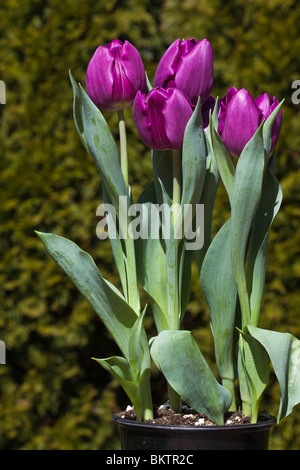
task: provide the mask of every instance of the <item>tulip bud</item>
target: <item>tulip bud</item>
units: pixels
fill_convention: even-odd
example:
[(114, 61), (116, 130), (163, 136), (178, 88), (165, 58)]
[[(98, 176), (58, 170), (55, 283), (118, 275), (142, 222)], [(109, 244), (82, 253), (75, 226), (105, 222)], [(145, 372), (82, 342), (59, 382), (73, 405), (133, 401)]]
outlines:
[[(265, 93), (254, 100), (256, 104), (261, 110), (263, 115), (263, 119), (267, 119), (271, 115), (274, 110), (279, 104), (278, 100), (274, 97), (270, 100), (269, 96)], [(274, 150), (276, 145), (279, 138), (280, 133), (282, 124), (282, 111), (280, 110), (276, 118), (272, 128), (271, 143), (271, 153)]]
[(88, 66), (86, 76), (86, 86), (88, 95), (100, 110), (113, 110), (117, 111), (131, 106), (138, 90), (146, 91), (146, 76), (141, 56), (135, 47), (127, 41), (123, 43), (119, 39), (115, 39), (106, 46), (99, 46), (96, 50)]
[[(224, 98), (220, 102), (218, 131), (221, 137), (232, 156), (238, 158), (244, 147), (252, 137), (263, 120), (266, 120), (280, 102), (273, 96), (272, 102), (266, 93), (255, 100), (246, 89), (237, 90), (234, 86), (228, 90)], [(272, 128), (272, 144), (271, 151), (273, 151), (278, 140), (280, 132), (282, 120), (282, 113), (280, 109)]]
[(140, 136), (145, 145), (152, 149), (159, 150), (172, 149), (181, 150), (183, 145), (183, 140), (185, 128), (193, 112), (192, 106), (187, 96), (182, 92), (176, 88), (172, 88), (164, 89), (160, 87), (154, 88), (146, 95), (139, 91), (136, 96), (133, 106), (133, 115), (136, 126)]
[(204, 103), (211, 93), (213, 86), (213, 62), (214, 58), (211, 46), (207, 39), (197, 41), (194, 39), (183, 40), (177, 39), (167, 50), (162, 57), (157, 68), (154, 79), (154, 86), (160, 86), (166, 88), (171, 87), (175, 87), (186, 93), (193, 105), (197, 105), (199, 95), (201, 98), (201, 102)]

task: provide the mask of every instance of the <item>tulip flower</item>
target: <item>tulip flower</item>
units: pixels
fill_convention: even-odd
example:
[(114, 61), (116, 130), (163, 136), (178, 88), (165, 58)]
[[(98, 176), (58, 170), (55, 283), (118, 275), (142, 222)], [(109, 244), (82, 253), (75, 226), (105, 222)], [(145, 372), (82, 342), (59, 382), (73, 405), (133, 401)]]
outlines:
[(193, 110), (191, 103), (186, 95), (176, 88), (172, 88), (164, 89), (160, 87), (153, 88), (147, 95), (138, 90), (133, 106), (133, 115), (136, 126), (140, 136), (145, 145), (154, 150), (162, 150), (169, 149), (180, 150), (182, 149), (184, 133), (186, 125), (192, 114)]
[[(279, 104), (278, 100), (274, 96), (271, 100), (267, 93), (265, 93), (254, 100), (256, 104), (262, 111), (263, 115), (263, 119), (267, 119), (269, 116)], [(279, 138), (280, 133), (282, 124), (282, 111), (280, 110), (274, 123), (272, 128), (271, 145), (271, 152), (274, 150), (276, 145)]]
[(138, 90), (146, 91), (146, 76), (141, 56), (135, 47), (127, 41), (123, 43), (120, 39), (115, 39), (106, 46), (99, 46), (96, 50), (88, 66), (86, 76), (86, 86), (88, 94), (92, 100), (100, 110), (106, 110), (117, 111), (131, 106)]
[(199, 41), (192, 39), (183, 40), (177, 39), (167, 50), (162, 57), (157, 68), (154, 79), (154, 86), (160, 86), (166, 88), (171, 87), (175, 87), (185, 92), (191, 101), (193, 105), (197, 104), (198, 98), (200, 95), (202, 104), (210, 96), (213, 85), (213, 61), (214, 57), (212, 51), (211, 45), (207, 39), (203, 39)]
[[(219, 118), (219, 124), (218, 131), (231, 155), (238, 158), (243, 149), (246, 144), (252, 137), (263, 120), (266, 120), (273, 111), (279, 104), (278, 100), (273, 96), (272, 101), (266, 93), (262, 95), (254, 100), (249, 92), (245, 89), (237, 90), (234, 86), (228, 90), (224, 98), (220, 101)], [(272, 140), (271, 152), (274, 150), (280, 134), (282, 119), (282, 112), (280, 110), (273, 125), (271, 142)]]

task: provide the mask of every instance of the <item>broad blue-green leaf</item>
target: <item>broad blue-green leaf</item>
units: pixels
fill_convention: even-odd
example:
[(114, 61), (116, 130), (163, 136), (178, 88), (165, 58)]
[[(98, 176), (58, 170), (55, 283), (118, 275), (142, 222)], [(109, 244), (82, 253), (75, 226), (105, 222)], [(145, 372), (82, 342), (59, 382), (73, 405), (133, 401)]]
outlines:
[(153, 418), (153, 409), (151, 391), (150, 383), (151, 371), (151, 364), (149, 346), (146, 334), (143, 326), (143, 322), (147, 306), (146, 305), (142, 313), (137, 319), (132, 329), (131, 338), (130, 336), (129, 352), (130, 360), (129, 358), (131, 372), (134, 382), (138, 384), (141, 401), (141, 419)]
[(162, 185), (171, 200), (172, 195), (173, 181), (173, 171), (172, 167), (173, 163), (172, 152), (171, 150), (161, 151), (152, 150), (152, 162), (154, 182), (156, 194), (156, 200), (159, 205), (163, 203), (162, 189)]
[(294, 406), (300, 403), (300, 341), (292, 335), (288, 333), (284, 333), (267, 330), (251, 326), (248, 326), (249, 334), (262, 344), (269, 356), (273, 366), (274, 371), (280, 384), (280, 404), (277, 419), (278, 422), (292, 412)]
[(145, 370), (150, 370), (150, 355), (147, 338), (145, 332), (143, 325), (143, 322), (146, 310), (146, 306), (140, 316), (136, 319), (135, 323), (132, 328), (129, 345), (129, 360), (131, 372), (135, 382), (140, 383), (141, 377)]
[[(111, 217), (107, 217), (109, 234), (113, 232), (117, 234), (117, 237), (110, 236), (110, 239), (114, 256), (119, 274), (125, 297), (128, 298), (128, 296), (126, 266), (126, 260), (118, 234), (118, 232), (115, 228)], [(82, 143), (87, 152), (91, 153), (87, 143), (84, 131), (84, 127), (82, 117), (82, 93), (81, 89), (73, 78), (71, 71), (70, 70), (69, 75), (73, 90), (74, 99), (73, 104), (73, 115), (76, 128)], [(111, 200), (109, 196), (110, 190), (106, 190), (105, 183), (106, 185), (105, 178), (103, 175), (102, 184), (102, 189), (104, 201), (105, 203), (110, 204), (117, 201), (115, 199)], [(112, 154), (114, 154), (118, 157), (116, 149), (112, 142)], [(106, 125), (102, 120), (102, 127), (105, 129)], [(101, 169), (101, 164), (96, 162), (100, 171)], [(95, 155), (93, 159), (96, 159)]]
[(129, 342), (132, 328), (137, 317), (136, 313), (127, 303), (122, 295), (108, 282), (102, 277), (91, 256), (87, 253), (79, 248), (76, 244), (69, 240), (56, 234), (36, 232), (44, 244), (46, 249), (50, 255), (65, 272), (70, 278), (78, 289), (95, 310), (127, 359), (129, 358)]
[(215, 199), (220, 180), (220, 176), (214, 154), (213, 153), (209, 136), (205, 132), (206, 144), (208, 151), (206, 166), (206, 172), (204, 185), (199, 203), (203, 205), (204, 209), (204, 226), (199, 229), (204, 231), (204, 243), (202, 248), (194, 251), (195, 258), (199, 272), (201, 272), (202, 263), (208, 248), (211, 242), (212, 232), (212, 216)]
[(258, 414), (260, 400), (269, 380), (270, 370), (270, 360), (268, 354), (262, 345), (253, 337), (247, 333), (248, 331), (246, 327), (244, 332), (240, 332), (240, 340), (239, 344), (241, 353), (241, 358), (244, 369), (252, 404), (252, 422), (256, 422)]
[(207, 153), (206, 142), (202, 122), (201, 104), (199, 99), (196, 107), (190, 119), (187, 124), (184, 135), (182, 154), (182, 193), (181, 198), (182, 212), (185, 204), (192, 204), (193, 206), (199, 202), (203, 188), (206, 170), (206, 161)]
[(180, 263), (179, 248), (181, 239), (175, 237), (175, 231), (173, 219), (173, 206), (172, 201), (164, 185), (163, 181), (159, 179), (163, 201), (164, 213), (162, 221), (162, 227), (165, 247), (166, 259), (166, 281), (167, 291), (166, 289), (168, 312), (168, 328), (170, 329), (179, 328), (181, 313), (181, 299), (180, 297), (181, 293), (179, 289), (179, 279)]
[(262, 190), (262, 196), (255, 215), (249, 246), (247, 268), (246, 274), (248, 290), (250, 297), (251, 321), (253, 326), (256, 326), (258, 322), (264, 289), (268, 240), (269, 229), (280, 207), (282, 200), (282, 191), (279, 183), (271, 171), (272, 159), (270, 159), (264, 175)]
[(82, 101), (80, 88), (74, 79), (72, 75), (71, 71), (69, 71), (69, 75), (73, 91), (73, 117), (76, 129), (79, 135), (81, 141), (83, 145), (87, 152), (89, 152), (88, 146), (86, 140), (84, 133), (82, 118)]
[(221, 179), (224, 185), (228, 195), (230, 203), (232, 202), (233, 193), (235, 176), (235, 170), (231, 156), (220, 136), (214, 126), (212, 119), (210, 119), (209, 128), (210, 137), (212, 148), (217, 164)]
[(231, 251), (233, 271), (238, 288), (243, 324), (250, 324), (251, 320), (249, 296), (247, 291), (245, 269), (246, 248), (255, 213), (261, 197), (261, 191), (265, 165), (264, 148), (262, 133), (262, 126), (260, 126), (252, 138), (245, 146), (239, 158), (236, 169), (234, 186), (232, 200), (232, 247)]
[[(124, 251), (124, 247), (121, 241), (119, 236), (118, 223), (115, 211), (111, 203), (105, 187), (104, 181), (102, 181), (102, 191), (104, 203), (108, 205), (106, 213), (106, 220), (108, 228), (109, 239), (118, 271), (125, 298), (128, 300), (129, 296), (128, 289), (127, 266), (127, 261), (126, 256)], [(98, 208), (96, 214), (97, 215), (103, 215), (98, 213)]]
[(128, 397), (135, 408), (135, 410), (140, 417), (141, 415), (141, 398), (138, 384), (133, 379), (128, 361), (124, 357), (115, 356), (104, 359), (92, 358), (96, 361), (115, 378), (116, 378), (123, 388)]
[(109, 127), (102, 114), (92, 101), (84, 90), (80, 87), (81, 91), (82, 107), (82, 117), (83, 129), (89, 150), (98, 168), (101, 175), (105, 182), (105, 187), (110, 199), (118, 214), (119, 204), (119, 196), (128, 196), (128, 191), (121, 169), (117, 146)]
[(235, 322), (235, 318), (237, 294), (237, 287), (234, 276), (231, 261), (231, 219), (229, 219), (219, 231), (211, 243), (209, 247), (203, 262), (201, 271), (200, 280), (201, 289), (209, 307), (212, 330), (214, 337), (216, 360), (218, 368), (221, 378), (233, 381), (234, 377), (233, 350), (233, 337)]
[(205, 413), (211, 420), (218, 424), (224, 424), (224, 413), (229, 409), (231, 402), (231, 394), (217, 382), (212, 372), (201, 353), (199, 348), (190, 331), (176, 330), (167, 330), (160, 333), (151, 343), (150, 349), (152, 358), (157, 366), (161, 371), (170, 385), (181, 397), (187, 404), (201, 413)]
[[(139, 199), (139, 203), (143, 205), (146, 209), (145, 213), (148, 217), (144, 222), (147, 226), (148, 234), (148, 238), (139, 238), (135, 240), (136, 255), (137, 263), (137, 274), (138, 282), (148, 294), (154, 317), (155, 322), (158, 332), (168, 328), (168, 308), (166, 290), (167, 292), (166, 263), (166, 256), (162, 240), (151, 235), (151, 211), (151, 202), (142, 202), (146, 199)], [(154, 196), (151, 188), (149, 188), (149, 194), (143, 196), (147, 199)]]

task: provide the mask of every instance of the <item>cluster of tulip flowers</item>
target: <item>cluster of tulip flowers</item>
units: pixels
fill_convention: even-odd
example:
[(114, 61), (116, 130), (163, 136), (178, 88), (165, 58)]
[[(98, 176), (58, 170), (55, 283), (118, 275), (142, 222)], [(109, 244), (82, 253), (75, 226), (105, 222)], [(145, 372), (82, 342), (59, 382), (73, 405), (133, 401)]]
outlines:
[[(154, 78), (154, 88), (148, 92), (147, 81), (142, 59), (136, 48), (127, 41), (123, 43), (117, 39), (106, 46), (100, 46), (96, 51), (88, 66), (86, 80), (86, 84), (88, 95), (100, 110), (119, 111), (133, 105), (133, 116), (141, 139), (150, 149), (163, 150), (168, 149), (181, 150), (186, 126), (200, 97), (201, 101), (203, 124), (204, 128), (208, 127), (209, 111), (214, 109), (215, 100), (211, 94), (213, 87), (213, 66), (214, 56), (210, 42), (206, 38), (199, 41), (193, 39), (181, 40), (177, 39), (167, 50), (159, 62)], [(267, 119), (279, 103), (275, 97), (271, 98), (265, 93), (254, 100), (249, 92), (245, 89), (238, 90), (233, 86), (220, 101), (218, 131), (232, 156), (238, 157), (263, 120)], [(272, 152), (275, 147), (281, 130), (282, 114), (280, 110), (272, 129)]]
[[(281, 388), (278, 421), (288, 415), (300, 400), (299, 367), (300, 361), (300, 341), (292, 335), (263, 329), (258, 326), (265, 280), (268, 232), (283, 199), (280, 185), (274, 175), (275, 148), (280, 134), (282, 119), (281, 102), (265, 93), (254, 100), (248, 90), (231, 87), (222, 99), (212, 97), (214, 56), (209, 40), (178, 39), (167, 49), (158, 64), (152, 85), (146, 74), (141, 56), (132, 44), (116, 39), (109, 44), (97, 48), (87, 67), (86, 80), (87, 94), (70, 73), (74, 96), (74, 121), (82, 144), (95, 161), (101, 176), (103, 200), (116, 209), (116, 216), (120, 223), (119, 197), (125, 197), (129, 205), (133, 203), (128, 174), (128, 159), (124, 110), (132, 106), (134, 122), (141, 140), (152, 152), (153, 180), (140, 196), (138, 201), (145, 207), (154, 204), (172, 206), (171, 235), (166, 239), (134, 239), (120, 234), (128, 229), (119, 226), (116, 237), (110, 239), (123, 292), (103, 278), (91, 257), (72, 242), (57, 235), (37, 232), (49, 253), (70, 278), (96, 311), (124, 355), (95, 359), (119, 381), (135, 408), (137, 421), (153, 418), (151, 386), (151, 358), (166, 379), (170, 407), (177, 412), (181, 411), (183, 401), (218, 424), (223, 424), (225, 411), (238, 409), (237, 392), (244, 414), (252, 416), (252, 423), (257, 421), (261, 396), (267, 384), (272, 364)], [(201, 290), (209, 308), (219, 382), (209, 367), (192, 333), (181, 328), (190, 294), (191, 266), (193, 258), (197, 262)], [(181, 208), (204, 204), (204, 243), (199, 250), (187, 250), (186, 239), (175, 236), (183, 222)], [(232, 215), (212, 238), (212, 222), (215, 197), (220, 181), (225, 185)], [(158, 336), (148, 339), (143, 324), (147, 306), (141, 307), (139, 285), (147, 292)], [(101, 111), (116, 111), (119, 119), (119, 149)], [(107, 231), (116, 233), (116, 221), (107, 210)]]

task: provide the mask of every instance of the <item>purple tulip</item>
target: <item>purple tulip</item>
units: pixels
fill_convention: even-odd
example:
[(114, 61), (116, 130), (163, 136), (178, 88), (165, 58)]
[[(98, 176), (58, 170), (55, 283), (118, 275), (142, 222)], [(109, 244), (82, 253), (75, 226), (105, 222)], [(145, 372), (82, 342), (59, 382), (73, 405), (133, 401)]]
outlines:
[[(273, 111), (279, 104), (278, 100), (274, 96), (271, 101), (269, 97), (266, 93), (254, 100), (250, 94), (246, 89), (237, 90), (234, 86), (228, 90), (224, 98), (220, 100), (219, 119), (219, 124), (218, 131), (230, 153), (235, 157), (238, 158), (246, 144), (252, 137), (263, 120), (266, 120)], [(282, 113), (280, 109), (272, 128), (272, 138), (271, 153), (274, 149), (279, 137), (282, 121)]]
[(187, 96), (182, 92), (176, 88), (172, 88), (164, 89), (160, 87), (154, 88), (146, 95), (139, 91), (136, 96), (133, 106), (133, 115), (136, 126), (140, 136), (145, 145), (152, 149), (158, 150), (173, 149), (182, 150), (185, 127), (193, 112), (192, 106)]
[(123, 43), (119, 39), (115, 39), (106, 46), (99, 46), (96, 50), (88, 65), (86, 77), (86, 85), (88, 94), (91, 99), (97, 106), (100, 110), (120, 110), (131, 106), (138, 90), (146, 91), (146, 76), (141, 56), (135, 47), (127, 41)]
[(192, 39), (182, 40), (178, 39), (169, 47), (162, 57), (157, 68), (154, 79), (154, 86), (160, 86), (166, 88), (171, 87), (175, 87), (185, 92), (191, 101), (193, 105), (197, 105), (199, 95), (201, 98), (201, 102), (204, 103), (211, 93), (213, 86), (213, 62), (214, 58), (211, 46), (207, 39), (203, 39), (199, 41)]
[[(278, 100), (274, 96), (272, 99), (265, 93), (254, 100), (256, 104), (262, 111), (263, 115), (263, 119), (267, 119), (269, 116), (279, 104)], [(279, 138), (280, 133), (282, 124), (282, 111), (280, 110), (278, 114), (272, 127), (271, 144), (271, 153), (274, 150), (276, 145)]]

